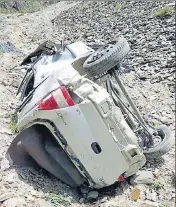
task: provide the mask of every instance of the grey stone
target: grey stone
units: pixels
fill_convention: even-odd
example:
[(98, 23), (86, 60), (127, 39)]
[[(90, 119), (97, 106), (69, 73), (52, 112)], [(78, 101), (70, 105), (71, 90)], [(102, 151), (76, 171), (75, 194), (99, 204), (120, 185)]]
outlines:
[(80, 187), (80, 190), (82, 194), (86, 194), (91, 190), (89, 188), (85, 187)]
[(101, 203), (105, 203), (108, 199), (108, 197), (104, 197), (101, 201)]
[(147, 189), (146, 194), (146, 200), (155, 201), (157, 200), (157, 194), (154, 190), (150, 191), (151, 190)]
[(168, 125), (173, 123), (173, 120), (166, 117), (160, 117), (161, 122), (165, 124), (169, 124)]
[(137, 73), (139, 79), (142, 80), (146, 80), (148, 77), (147, 73), (145, 72), (140, 71), (140, 72)]
[(80, 198), (79, 201), (80, 205), (81, 204), (84, 202), (84, 198)]
[(87, 195), (87, 199), (88, 201), (97, 200), (98, 199), (98, 195), (99, 195), (98, 191), (90, 191)]
[(175, 52), (173, 52), (170, 54), (172, 58), (173, 56), (175, 59), (175, 54), (176, 56)]
[(8, 174), (5, 176), (5, 181), (10, 184), (14, 183), (16, 179), (18, 176), (16, 172), (12, 172)]
[(130, 182), (132, 185), (141, 184), (152, 184), (154, 180), (154, 176), (152, 172), (150, 171), (146, 171), (142, 170), (140, 171), (139, 171), (134, 175), (131, 177)]

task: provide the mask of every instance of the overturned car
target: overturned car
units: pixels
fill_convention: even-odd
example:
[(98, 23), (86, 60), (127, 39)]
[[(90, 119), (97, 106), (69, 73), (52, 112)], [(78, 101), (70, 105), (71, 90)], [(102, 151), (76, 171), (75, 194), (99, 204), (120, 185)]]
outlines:
[(26, 66), (26, 72), (18, 90), (18, 94), (20, 94), (21, 104), (17, 111), (18, 120), (17, 125), (19, 132), (17, 137), (20, 141), (19, 145), (43, 168), (64, 182), (72, 187), (85, 186), (93, 188), (100, 188), (111, 185), (117, 181), (135, 174), (145, 163), (146, 159), (159, 158), (170, 150), (174, 143), (174, 138), (172, 133), (167, 127), (163, 125), (156, 127), (150, 126), (143, 118), (133, 102), (120, 79), (120, 74), (121, 62), (129, 52), (129, 46), (125, 38), (121, 37), (116, 41), (104, 45), (94, 46), (88, 46), (81, 41), (66, 45), (47, 42), (41, 45), (21, 63)]

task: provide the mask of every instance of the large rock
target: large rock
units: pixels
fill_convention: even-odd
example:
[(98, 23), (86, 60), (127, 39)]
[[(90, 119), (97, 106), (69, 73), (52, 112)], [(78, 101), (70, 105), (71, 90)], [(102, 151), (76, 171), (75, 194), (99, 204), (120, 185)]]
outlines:
[(131, 177), (130, 182), (132, 185), (143, 184), (152, 184), (154, 180), (154, 176), (152, 172), (151, 171), (147, 171), (141, 170), (143, 171), (138, 171), (135, 175)]
[(87, 200), (90, 201), (94, 201), (98, 199), (98, 194), (99, 196), (98, 191), (90, 191), (87, 195)]

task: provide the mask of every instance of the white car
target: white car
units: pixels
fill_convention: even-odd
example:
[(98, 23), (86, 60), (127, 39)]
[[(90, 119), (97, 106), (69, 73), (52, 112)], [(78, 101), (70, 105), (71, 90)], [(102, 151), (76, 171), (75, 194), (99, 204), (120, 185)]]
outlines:
[(68, 45), (64, 47), (54, 44), (51, 47), (44, 44), (24, 60), (22, 64), (28, 66), (26, 74), (20, 86), (18, 93), (21, 93), (21, 104), (17, 112), (18, 119), (17, 126), (20, 133), (15, 138), (21, 141), (14, 146), (14, 140), (12, 143), (11, 151), (15, 150), (20, 145), (39, 165), (64, 182), (72, 187), (76, 187), (85, 185), (92, 188), (101, 188), (112, 184), (136, 173), (145, 163), (147, 158), (157, 158), (168, 152), (174, 143), (173, 135), (166, 126), (160, 126), (155, 129), (147, 125), (132, 101), (119, 78), (120, 62), (125, 57), (129, 50), (129, 46), (125, 38), (121, 37), (116, 42), (112, 42), (95, 50), (79, 41)]

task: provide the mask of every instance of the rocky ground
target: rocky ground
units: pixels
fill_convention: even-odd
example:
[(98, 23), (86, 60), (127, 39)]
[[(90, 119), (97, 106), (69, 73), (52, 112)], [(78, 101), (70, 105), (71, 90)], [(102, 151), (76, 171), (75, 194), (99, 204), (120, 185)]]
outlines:
[[(63, 38), (67, 42), (71, 42), (77, 40), (82, 40), (87, 43), (98, 42), (107, 42), (116, 38), (120, 35), (124, 35), (130, 44), (131, 51), (127, 59), (126, 67), (132, 71), (121, 76), (136, 104), (146, 119), (155, 124), (162, 123), (167, 125), (174, 131), (175, 129), (174, 122), (175, 106), (174, 108), (175, 54), (175, 6), (174, 2), (157, 2), (153, 1), (141, 2), (132, 1), (116, 2), (90, 2), (61, 2), (52, 5), (38, 12), (30, 13), (0, 14), (0, 68), (1, 72), (0, 81), (0, 177), (0, 207), (6, 207), (25, 206), (30, 207), (34, 206), (38, 207), (51, 206), (44, 200), (49, 200), (55, 206), (99, 206), (103, 207), (118, 206), (155, 206), (170, 207), (175, 206), (175, 164), (174, 159), (175, 151), (175, 147), (161, 159), (153, 162), (147, 162), (143, 170), (148, 172), (141, 172), (142, 179), (142, 183), (137, 180), (131, 184), (127, 181), (105, 189), (100, 191), (98, 200), (93, 203), (86, 203), (75, 191), (42, 170), (31, 168), (14, 166), (10, 166), (8, 161), (5, 157), (7, 149), (15, 135), (9, 128), (10, 118), (17, 104), (15, 96), (21, 77), (21, 71), (15, 68), (26, 54), (34, 49), (46, 39), (57, 41)], [(172, 8), (168, 16), (164, 16), (158, 17), (154, 14), (156, 10), (163, 7), (167, 7)], [(136, 201), (130, 201), (130, 193), (134, 190), (136, 185), (140, 190), (140, 198)]]

